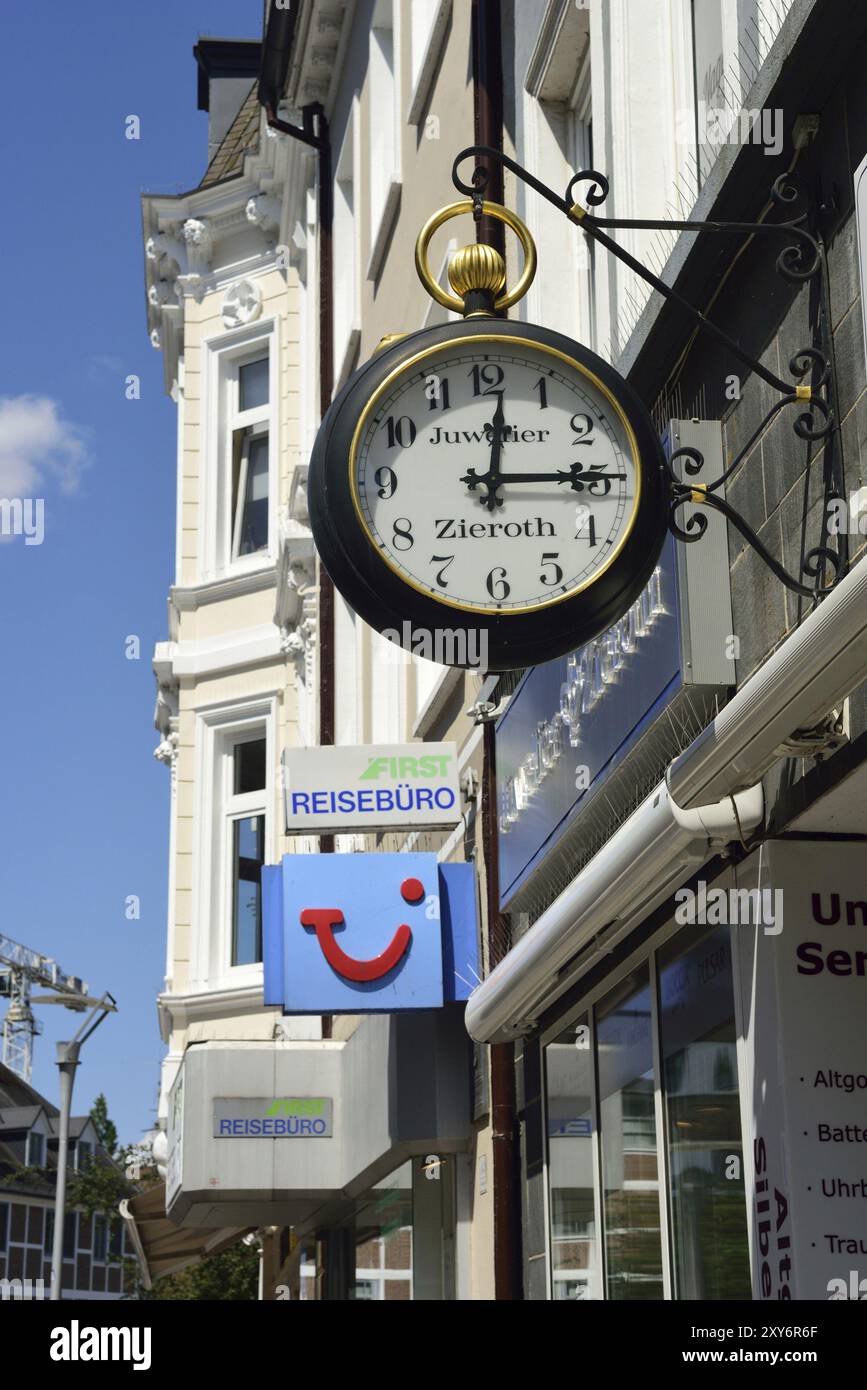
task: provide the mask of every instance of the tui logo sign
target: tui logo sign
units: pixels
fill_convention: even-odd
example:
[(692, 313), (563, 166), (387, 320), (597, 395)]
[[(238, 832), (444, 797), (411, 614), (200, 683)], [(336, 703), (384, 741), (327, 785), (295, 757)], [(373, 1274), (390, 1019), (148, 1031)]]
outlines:
[(477, 968), (475, 889), (472, 865), (440, 865), (434, 854), (372, 854), (286, 855), (281, 865), (263, 869), (265, 1004), (280, 1004), (285, 1013), (365, 1012), (438, 1007), (451, 1000), (466, 998)]

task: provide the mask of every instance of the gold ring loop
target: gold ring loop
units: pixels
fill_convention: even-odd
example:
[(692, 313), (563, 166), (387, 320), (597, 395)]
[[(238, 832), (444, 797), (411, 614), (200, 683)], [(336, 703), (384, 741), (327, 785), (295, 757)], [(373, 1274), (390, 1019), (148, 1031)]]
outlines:
[[(464, 311), (464, 300), (443, 289), (433, 276), (427, 262), (428, 247), (434, 233), (447, 221), (456, 216), (474, 212), (474, 204), (470, 198), (444, 207), (431, 216), (421, 230), (415, 248), (415, 264), (419, 277), (430, 296), (447, 309), (462, 315)], [(495, 309), (500, 310), (507, 309), (524, 295), (535, 277), (537, 261), (535, 244), (527, 227), (515, 213), (500, 204), (484, 201), (481, 205), (483, 215), (493, 217), (512, 229), (520, 241), (524, 254), (524, 263), (521, 275), (512, 290), (504, 293), (495, 300)]]

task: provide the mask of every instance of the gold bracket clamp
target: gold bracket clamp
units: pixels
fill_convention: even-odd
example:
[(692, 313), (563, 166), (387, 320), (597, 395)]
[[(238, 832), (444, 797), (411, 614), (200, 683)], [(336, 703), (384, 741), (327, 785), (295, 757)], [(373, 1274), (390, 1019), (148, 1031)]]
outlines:
[(535, 277), (537, 262), (536, 247), (528, 228), (516, 214), (502, 205), (482, 200), (480, 213), (502, 222), (513, 230), (520, 242), (524, 253), (523, 270), (513, 289), (507, 291), (504, 259), (496, 249), (483, 243), (474, 243), (458, 250), (450, 259), (447, 278), (455, 293), (451, 294), (440, 285), (431, 272), (428, 262), (428, 248), (434, 233), (447, 221), (457, 216), (476, 213), (473, 200), (467, 199), (448, 205), (432, 215), (421, 229), (415, 248), (415, 264), (420, 279), (429, 295), (444, 308), (468, 318), (489, 316), (493, 312), (507, 309), (523, 297)]

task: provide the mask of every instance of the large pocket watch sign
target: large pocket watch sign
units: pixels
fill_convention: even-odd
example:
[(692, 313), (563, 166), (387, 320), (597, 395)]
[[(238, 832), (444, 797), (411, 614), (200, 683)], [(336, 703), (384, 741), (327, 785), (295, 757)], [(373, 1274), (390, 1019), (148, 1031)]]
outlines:
[(617, 620), (645, 586), (661, 549), (667, 522), (661, 446), (643, 404), (624, 380), (596, 355), (562, 335), (538, 326), (483, 316), (408, 335), (379, 353), (354, 374), (329, 409), (318, 435), (311, 460), (309, 496), (313, 533), (322, 561), (346, 601), (369, 625), (409, 647), (422, 635), (449, 629), (482, 637), (482, 641), (439, 643), (449, 665), (482, 664), (496, 671), (544, 662), (588, 641)]

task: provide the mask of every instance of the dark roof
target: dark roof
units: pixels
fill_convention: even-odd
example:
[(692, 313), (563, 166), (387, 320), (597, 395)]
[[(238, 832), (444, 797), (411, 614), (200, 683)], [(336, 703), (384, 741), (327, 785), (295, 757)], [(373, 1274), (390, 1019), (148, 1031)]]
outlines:
[(0, 1134), (15, 1130), (29, 1129), (40, 1113), (44, 1113), (44, 1107), (39, 1105), (0, 1108)]
[[(77, 1139), (81, 1134), (84, 1129), (91, 1120), (91, 1116), (71, 1116), (69, 1124), (69, 1135), (70, 1139)], [(50, 1117), (49, 1122), (52, 1135), (59, 1135), (59, 1116), (54, 1117)]]
[(244, 156), (257, 144), (261, 110), (257, 98), (257, 82), (254, 82), (245, 100), (212, 159), (199, 187), (206, 187), (242, 173)]
[(19, 1076), (5, 1065), (0, 1062), (0, 1109), (39, 1105), (43, 1107), (48, 1115), (57, 1115), (59, 1110)]

